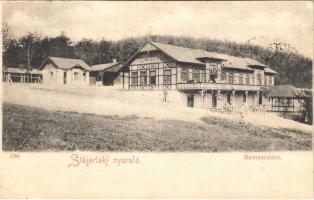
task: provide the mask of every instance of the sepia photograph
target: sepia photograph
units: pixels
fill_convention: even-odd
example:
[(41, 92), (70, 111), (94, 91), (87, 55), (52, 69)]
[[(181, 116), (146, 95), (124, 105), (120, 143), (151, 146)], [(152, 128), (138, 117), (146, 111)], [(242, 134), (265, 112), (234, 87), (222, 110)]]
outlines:
[[(92, 164), (113, 165), (144, 163), (138, 154), (149, 155), (156, 152), (161, 157), (170, 155), (179, 156), (198, 154), (214, 156), (240, 154), (242, 159), (257, 162), (280, 162), (290, 155), (312, 155), (313, 121), (312, 75), (313, 53), (313, 5), (311, 1), (242, 1), (177, 2), (163, 1), (151, 2), (131, 1), (2, 1), (2, 152), (14, 160), (23, 159), (23, 155), (51, 154), (66, 155), (62, 162), (66, 168)], [(307, 181), (313, 180), (312, 163), (306, 162), (303, 167), (310, 167)], [(110, 153), (122, 153), (123, 159), (112, 157)], [(213, 197), (231, 197), (222, 190), (221, 194)], [(306, 195), (314, 192), (307, 186)], [(153, 194), (144, 197), (163, 197)], [(211, 197), (207, 195), (189, 197)], [(228, 167), (223, 163), (222, 168)]]

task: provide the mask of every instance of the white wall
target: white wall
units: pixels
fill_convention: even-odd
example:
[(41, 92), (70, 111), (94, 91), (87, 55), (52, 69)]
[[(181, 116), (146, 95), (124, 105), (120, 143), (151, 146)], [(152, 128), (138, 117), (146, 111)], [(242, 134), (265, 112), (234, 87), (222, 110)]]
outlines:
[[(44, 66), (42, 70), (43, 76), (43, 84), (52, 85), (63, 85), (82, 86), (89, 86), (89, 72), (78, 68), (74, 68), (67, 70), (60, 69), (55, 67), (55, 66), (50, 63), (49, 63)], [(66, 72), (66, 84), (64, 84), (64, 72)], [(74, 74), (75, 72), (78, 73), (78, 78), (76, 81)], [(83, 74), (85, 72), (85, 78), (84, 80)], [(53, 76), (51, 78), (51, 74), (52, 72)]]
[(61, 70), (55, 67), (51, 64), (46, 64), (42, 70), (43, 78), (43, 84), (52, 85), (58, 85), (64, 83), (62, 81), (63, 74), (63, 70)]

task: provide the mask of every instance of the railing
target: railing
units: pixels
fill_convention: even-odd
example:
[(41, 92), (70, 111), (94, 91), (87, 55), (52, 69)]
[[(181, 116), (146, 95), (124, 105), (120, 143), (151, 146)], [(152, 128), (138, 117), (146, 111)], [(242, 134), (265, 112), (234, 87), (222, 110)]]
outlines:
[(13, 83), (36, 83), (40, 84), (42, 83), (42, 79), (40, 75), (39, 77), (38, 75), (34, 77), (30, 76), (28, 77), (25, 75), (16, 75), (6, 74), (3, 79), (4, 82)]
[(217, 90), (231, 90), (250, 91), (257, 91), (261, 89), (261, 87), (265, 87), (264, 85), (258, 86), (260, 85), (253, 85), (235, 84), (224, 83), (206, 82), (194, 82), (192, 83), (178, 83), (177, 85), (177, 89), (180, 90), (212, 90), (210, 89)]

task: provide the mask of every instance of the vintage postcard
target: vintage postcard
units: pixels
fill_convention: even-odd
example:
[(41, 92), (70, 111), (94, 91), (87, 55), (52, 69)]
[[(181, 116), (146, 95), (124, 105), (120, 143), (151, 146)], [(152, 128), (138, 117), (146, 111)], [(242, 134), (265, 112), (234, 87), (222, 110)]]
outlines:
[(2, 1), (2, 48), (1, 65), (2, 69), (1, 92), (2, 104), (1, 121), (2, 129), (0, 163), (0, 198), (212, 198), (313, 198), (313, 110), (312, 106), (313, 22), (313, 3), (309, 1), (203, 1), (197, 2), (155, 1)]

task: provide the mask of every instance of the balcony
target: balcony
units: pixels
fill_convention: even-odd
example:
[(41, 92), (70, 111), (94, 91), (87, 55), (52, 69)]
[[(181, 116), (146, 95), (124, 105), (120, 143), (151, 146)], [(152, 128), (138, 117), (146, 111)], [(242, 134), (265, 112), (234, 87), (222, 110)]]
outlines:
[(177, 86), (177, 90), (185, 91), (190, 90), (221, 90), (230, 91), (234, 90), (239, 91), (259, 91), (262, 87), (266, 87), (264, 86), (254, 85), (234, 84), (224, 83), (204, 82), (195, 82), (191, 83), (178, 83)]

